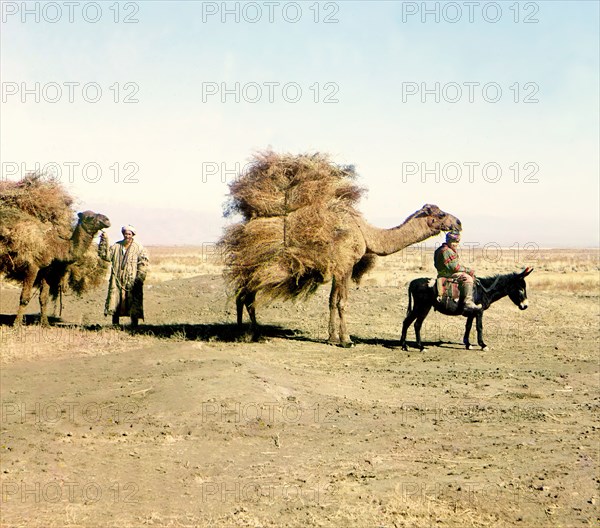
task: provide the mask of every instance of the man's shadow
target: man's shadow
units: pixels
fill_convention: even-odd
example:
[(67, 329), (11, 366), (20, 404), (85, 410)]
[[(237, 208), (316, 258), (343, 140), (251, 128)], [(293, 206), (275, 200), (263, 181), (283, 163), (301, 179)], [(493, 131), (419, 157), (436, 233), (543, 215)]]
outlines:
[[(136, 335), (143, 335), (165, 339), (177, 339), (183, 341), (198, 341), (231, 343), (248, 342), (264, 342), (274, 338), (320, 344), (327, 344), (327, 340), (312, 337), (305, 334), (302, 330), (286, 328), (276, 325), (260, 325), (257, 336), (253, 334), (249, 324), (244, 324), (241, 328), (235, 323), (209, 323), (207, 324), (163, 324), (159, 325), (141, 324), (134, 329), (127, 324), (119, 325), (116, 329)], [(116, 328), (111, 325), (92, 324), (84, 325), (75, 324), (54, 316), (48, 316), (50, 327), (65, 328), (75, 328), (91, 332), (101, 332)], [(351, 336), (355, 345), (364, 345), (379, 346), (392, 350), (400, 350), (401, 344), (399, 339), (394, 339)], [(437, 341), (423, 341), (424, 348), (437, 347), (447, 349), (462, 349), (465, 345), (439, 340)], [(24, 318), (24, 326), (39, 326), (40, 318), (39, 314), (26, 314)], [(0, 325), (12, 326), (16, 315), (0, 314)], [(415, 341), (406, 341), (410, 352), (419, 352)]]

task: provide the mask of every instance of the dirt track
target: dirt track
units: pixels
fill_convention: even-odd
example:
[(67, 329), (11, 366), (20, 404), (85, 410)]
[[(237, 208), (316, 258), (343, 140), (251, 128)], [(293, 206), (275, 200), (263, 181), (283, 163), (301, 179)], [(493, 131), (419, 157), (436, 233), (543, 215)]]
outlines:
[[(357, 347), (347, 350), (326, 346), (326, 289), (304, 304), (276, 304), (259, 312), (259, 319), (269, 324), (264, 342), (249, 343), (235, 331), (233, 305), (227, 298), (219, 275), (157, 283), (146, 289), (147, 323), (138, 335), (93, 325), (108, 324), (101, 314), (104, 291), (68, 302), (62, 319), (86, 325), (86, 329), (59, 327), (44, 331), (32, 325), (19, 332), (2, 325), (2, 526), (443, 526), (594, 526), (598, 521), (598, 406), (598, 296), (530, 292), (530, 308), (522, 313), (505, 298), (485, 313), (489, 352), (465, 351), (460, 344), (463, 321), (432, 314), (423, 327), (423, 338), (431, 344), (424, 353), (399, 351), (397, 337), (406, 306), (406, 289), (370, 285), (350, 292), (350, 328)], [(2, 285), (0, 314), (14, 313), (18, 290)]]

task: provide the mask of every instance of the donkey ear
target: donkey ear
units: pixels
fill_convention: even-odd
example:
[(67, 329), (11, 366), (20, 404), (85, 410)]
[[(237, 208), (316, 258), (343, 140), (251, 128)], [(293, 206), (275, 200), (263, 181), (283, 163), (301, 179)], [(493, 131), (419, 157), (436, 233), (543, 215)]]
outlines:
[(520, 275), (523, 277), (527, 277), (530, 273), (531, 274), (534, 268), (530, 267), (526, 267), (521, 273)]

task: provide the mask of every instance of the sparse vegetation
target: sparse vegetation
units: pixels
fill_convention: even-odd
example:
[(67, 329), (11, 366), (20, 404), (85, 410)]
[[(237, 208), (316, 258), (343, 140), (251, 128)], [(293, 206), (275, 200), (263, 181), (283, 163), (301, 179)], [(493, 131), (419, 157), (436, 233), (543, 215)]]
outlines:
[[(484, 275), (531, 265), (537, 269), (528, 279), (529, 309), (522, 313), (509, 301), (500, 301), (484, 315), (492, 351), (465, 351), (461, 342), (465, 320), (431, 313), (423, 327), (426, 352), (400, 352), (399, 334), (407, 303), (406, 286), (413, 277), (433, 275), (432, 249), (412, 248), (381, 260), (358, 288), (353, 288), (349, 315), (357, 347), (350, 351), (324, 345), (328, 330), (324, 320), (327, 291), (321, 290), (304, 303), (273, 302), (261, 312), (265, 340), (257, 343), (236, 328), (233, 301), (228, 299), (218, 255), (198, 248), (149, 248), (153, 269), (145, 294), (148, 319), (138, 332), (112, 328), (102, 314), (105, 290), (100, 288), (65, 303), (64, 321), (47, 328), (31, 323), (16, 329), (0, 320), (3, 402), (2, 482), (8, 494), (3, 504), (3, 522), (8, 526), (244, 526), (471, 527), (483, 528), (553, 526), (593, 526), (597, 519), (597, 360), (599, 297), (596, 253), (583, 250), (539, 251), (536, 259), (517, 261), (509, 253), (496, 262), (475, 251), (470, 263)], [(15, 285), (0, 280), (0, 313), (9, 314), (19, 294)], [(80, 492), (69, 499), (69, 489), (79, 492), (85, 486), (104, 491), (100, 501), (86, 501)], [(64, 479), (62, 502), (45, 499), (59, 488), (57, 478)], [(116, 492), (133, 501), (113, 502)], [(30, 306), (28, 324), (37, 309)], [(28, 493), (22, 501), (20, 485)]]
[[(461, 255), (463, 261), (476, 269), (478, 275), (482, 276), (521, 270), (528, 265), (536, 270), (528, 279), (529, 288), (538, 291), (564, 291), (600, 295), (600, 255), (596, 249), (541, 249), (516, 251), (509, 248), (501, 248), (491, 252), (485, 252), (481, 249), (468, 250), (462, 248)], [(214, 246), (202, 247), (150, 247), (152, 273), (149, 277), (149, 282), (160, 282), (177, 278), (187, 278), (200, 275), (219, 275), (222, 271), (222, 260)], [(405, 286), (414, 278), (422, 276), (434, 276), (433, 259), (434, 246), (417, 245), (376, 261), (375, 267), (363, 278), (362, 286)]]

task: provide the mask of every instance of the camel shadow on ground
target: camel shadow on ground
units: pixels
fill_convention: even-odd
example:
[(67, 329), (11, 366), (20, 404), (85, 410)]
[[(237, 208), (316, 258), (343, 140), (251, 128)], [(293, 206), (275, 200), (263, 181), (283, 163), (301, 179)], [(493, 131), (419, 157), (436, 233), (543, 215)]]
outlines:
[[(40, 314), (24, 314), (24, 325), (28, 326), (31, 325), (35, 325), (39, 324), (40, 320)], [(0, 314), (0, 326), (13, 326), (16, 316), (17, 315)], [(57, 325), (64, 324), (61, 318), (53, 316), (48, 316), (48, 319), (51, 326)]]
[[(141, 324), (134, 330), (127, 324), (122, 324), (117, 327), (110, 325), (73, 323), (54, 316), (48, 316), (49, 326), (56, 328), (74, 328), (91, 332), (101, 332), (110, 329), (117, 329), (134, 335), (147, 336), (163, 339), (174, 339), (184, 341), (231, 342), (263, 342), (269, 339), (277, 338), (301, 341), (324, 342), (306, 336), (299, 330), (289, 329), (273, 325), (261, 325), (259, 334), (255, 340), (248, 324), (240, 328), (234, 323), (182, 324)], [(40, 320), (40, 314), (25, 314), (24, 319), (24, 326), (39, 326)], [(0, 326), (13, 326), (16, 315), (0, 314)]]
[[(234, 323), (214, 323), (210, 324), (164, 324), (160, 325), (140, 324), (138, 328), (134, 330), (127, 326), (123, 326), (123, 331), (129, 331), (135, 334), (151, 336), (163, 339), (175, 339), (189, 341), (228, 342), (255, 342), (259, 343), (273, 338), (288, 339), (302, 341), (311, 341), (311, 339), (303, 335), (297, 330), (283, 328), (279, 326), (269, 325), (261, 326), (260, 333), (255, 339), (247, 325), (241, 328)], [(97, 328), (89, 328), (94, 331)]]
[[(118, 326), (123, 331), (136, 335), (184, 341), (196, 341), (238, 343), (264, 342), (275, 338), (319, 344), (327, 344), (326, 339), (314, 338), (305, 334), (301, 330), (286, 328), (275, 325), (261, 325), (258, 337), (254, 337), (248, 324), (240, 328), (234, 323), (212, 323), (208, 324), (141, 324), (134, 330), (127, 324)], [(112, 325), (105, 325), (95, 324), (83, 325), (67, 322), (58, 317), (49, 316), (50, 327), (65, 328), (76, 328), (92, 332), (99, 332), (113, 329)], [(388, 349), (400, 351), (400, 339), (371, 338), (351, 336), (355, 345), (381, 346)], [(440, 341), (423, 341), (425, 348), (434, 347), (453, 350), (465, 348), (462, 344)], [(39, 314), (26, 314), (24, 320), (25, 326), (39, 325), (40, 318)], [(16, 315), (0, 314), (0, 325), (12, 326)], [(419, 352), (415, 342), (408, 341), (409, 352)]]

